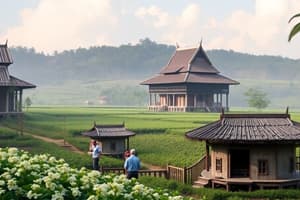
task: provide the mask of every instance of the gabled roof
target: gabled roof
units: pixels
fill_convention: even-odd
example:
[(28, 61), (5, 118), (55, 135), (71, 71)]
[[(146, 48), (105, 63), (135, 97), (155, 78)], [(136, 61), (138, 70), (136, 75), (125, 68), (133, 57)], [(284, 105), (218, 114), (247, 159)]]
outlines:
[(6, 66), (13, 63), (13, 61), (8, 48), (7, 46), (7, 42), (6, 44), (0, 44), (0, 65), (6, 65)]
[(5, 66), (0, 66), (0, 84), (2, 83), (6, 83), (10, 82), (10, 78), (7, 67)]
[(13, 63), (10, 53), (6, 42), (6, 44), (0, 44), (0, 86), (9, 87), (17, 87), (25, 89), (28, 88), (35, 88), (36, 86), (28, 82), (22, 80), (10, 75), (8, 71), (8, 65)]
[(142, 85), (160, 84), (183, 83), (195, 83), (218, 84), (239, 84), (239, 82), (235, 81), (224, 76), (219, 75), (220, 72), (213, 66), (205, 52), (201, 43), (198, 48), (177, 48), (175, 52), (171, 58), (166, 66), (161, 70), (159, 74), (141, 83)]
[(25, 89), (28, 88), (36, 88), (36, 86), (30, 83), (17, 78), (13, 76), (8, 76), (10, 77), (9, 81), (3, 81), (5, 82), (0, 81), (0, 86), (18, 87), (21, 88)]
[(213, 73), (219, 73), (219, 72), (211, 63), (207, 56), (202, 47), (200, 44), (199, 48), (193, 48), (185, 49), (177, 48), (174, 54), (171, 58), (168, 64), (161, 70), (160, 74), (176, 73), (183, 72), (192, 72)]
[(186, 133), (186, 137), (192, 139), (208, 141), (210, 143), (236, 143), (240, 144), (247, 143), (253, 144), (262, 143), (296, 143), (300, 142), (300, 124), (291, 120), (289, 114), (222, 114), (220, 120), (216, 121), (204, 126), (197, 128)]
[(113, 125), (97, 125), (95, 124), (93, 128), (92, 128), (88, 131), (82, 133), (82, 135), (90, 137), (93, 139), (109, 138), (120, 137), (127, 137), (134, 136), (135, 134), (134, 132), (128, 131), (125, 127), (124, 122), (123, 124)]

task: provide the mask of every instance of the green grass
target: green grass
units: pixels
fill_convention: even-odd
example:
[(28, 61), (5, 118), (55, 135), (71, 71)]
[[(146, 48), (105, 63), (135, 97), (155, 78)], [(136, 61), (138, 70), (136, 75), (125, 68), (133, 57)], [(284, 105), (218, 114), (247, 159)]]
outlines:
[[(189, 140), (184, 137), (184, 133), (189, 130), (208, 123), (219, 118), (219, 114), (215, 113), (165, 113), (149, 112), (145, 109), (135, 108), (83, 108), (61, 107), (42, 107), (38, 108), (30, 108), (24, 118), (24, 127), (25, 131), (38, 135), (44, 136), (57, 139), (64, 139), (76, 146), (82, 150), (87, 151), (90, 138), (82, 137), (80, 133), (89, 129), (93, 126), (94, 121), (98, 124), (118, 124), (124, 121), (128, 129), (138, 133), (135, 137), (130, 138), (130, 143), (132, 148), (136, 148), (142, 161), (145, 162), (163, 166), (169, 164), (180, 166), (188, 166), (192, 164), (202, 156), (203, 150), (203, 143)], [(20, 123), (12, 118), (6, 121), (6, 125), (18, 127)]]
[[(45, 153), (50, 154), (58, 158), (62, 158), (73, 167), (79, 168), (83, 167), (90, 168), (92, 167), (92, 158), (88, 155), (83, 155), (76, 153), (68, 151), (62, 147), (60, 147), (55, 144), (45, 142), (28, 135), (22, 135), (18, 132), (2, 126), (0, 126), (0, 148), (9, 147), (16, 147), (27, 151), (33, 154), (41, 154)], [(121, 160), (109, 157), (102, 156), (100, 163), (102, 165), (114, 167), (122, 165), (123, 162)]]
[[(81, 137), (81, 132), (88, 130), (93, 126), (94, 121), (98, 124), (119, 124), (125, 122), (127, 128), (137, 133), (137, 135), (130, 138), (130, 146), (137, 149), (139, 156), (143, 162), (164, 166), (168, 164), (174, 165), (182, 167), (191, 165), (203, 155), (204, 151), (203, 143), (198, 141), (192, 141), (184, 137), (185, 132), (194, 128), (204, 125), (213, 121), (219, 119), (219, 113), (179, 113), (157, 112), (150, 112), (144, 108), (89, 107), (32, 107), (25, 113), (24, 122), (24, 127), (25, 131), (38, 135), (59, 139), (64, 139), (84, 151), (87, 151), (90, 138)], [(18, 128), (20, 124), (15, 117), (1, 123)], [(291, 115), (293, 120), (300, 121), (300, 113), (292, 113)], [(281, 112), (278, 110), (268, 110), (264, 112)], [(246, 112), (237, 110), (233, 112)], [(249, 112), (255, 112), (254, 109)]]

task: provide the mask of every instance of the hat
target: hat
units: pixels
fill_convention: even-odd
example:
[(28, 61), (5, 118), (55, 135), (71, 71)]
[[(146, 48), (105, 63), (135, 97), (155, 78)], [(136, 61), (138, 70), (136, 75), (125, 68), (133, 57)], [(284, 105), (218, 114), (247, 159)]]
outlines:
[(93, 144), (97, 144), (97, 141), (95, 140), (94, 139)]
[(131, 149), (130, 152), (130, 154), (135, 154), (136, 153), (135, 149)]

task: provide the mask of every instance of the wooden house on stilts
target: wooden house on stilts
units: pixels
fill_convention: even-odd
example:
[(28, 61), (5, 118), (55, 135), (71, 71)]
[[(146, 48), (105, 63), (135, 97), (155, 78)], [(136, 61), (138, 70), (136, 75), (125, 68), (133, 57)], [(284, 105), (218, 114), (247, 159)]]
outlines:
[(149, 85), (149, 110), (154, 111), (171, 111), (178, 112), (195, 111), (220, 112), (223, 106), (227, 110), (229, 110), (229, 85), (234, 85), (239, 84), (238, 82), (221, 75), (219, 71), (214, 67), (205, 52), (202, 46), (202, 42), (198, 48), (177, 48), (175, 52), (165, 67), (161, 70), (159, 74), (141, 83), (143, 85)]
[(13, 63), (13, 61), (6, 43), (5, 45), (1, 44), (0, 47), (0, 116), (11, 115), (16, 115), (21, 113), (22, 111), (22, 103), (23, 89), (33, 88), (37, 87), (36, 86), (30, 83), (24, 81), (15, 77), (10, 75), (8, 70), (9, 66)]
[(299, 155), (300, 133), (300, 123), (291, 120), (289, 112), (282, 114), (226, 114), (222, 113), (219, 120), (187, 132), (185, 137), (196, 140), (205, 141), (206, 145), (205, 168), (198, 179), (194, 181), (195, 185), (202, 186), (209, 186), (214, 187), (224, 185), (229, 191), (233, 187), (246, 187), (250, 190), (257, 188), (263, 189), (266, 188), (272, 188), (297, 187), (300, 183), (300, 159)]

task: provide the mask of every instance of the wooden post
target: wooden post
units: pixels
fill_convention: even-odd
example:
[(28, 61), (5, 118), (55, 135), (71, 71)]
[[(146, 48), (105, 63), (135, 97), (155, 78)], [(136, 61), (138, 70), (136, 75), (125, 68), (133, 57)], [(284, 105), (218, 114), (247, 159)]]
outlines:
[(209, 146), (206, 141), (206, 170), (209, 171)]
[(149, 106), (153, 105), (152, 104), (152, 93), (149, 93)]
[(226, 111), (229, 111), (229, 102), (228, 93), (226, 93)]
[(129, 137), (127, 137), (127, 150), (129, 150)]
[(186, 184), (187, 184), (187, 168), (185, 167), (182, 169), (184, 170), (183, 173), (183, 183)]
[(189, 95), (185, 94), (185, 111), (188, 111), (186, 110), (188, 106), (188, 98), (187, 100), (188, 96)]
[(16, 89), (14, 92), (14, 111), (17, 112), (18, 110), (18, 109), (17, 102), (18, 104), (17, 97), (18, 94)]
[(173, 105), (171, 106), (175, 106), (175, 94), (173, 94)]
[(6, 93), (6, 105), (5, 112), (8, 112), (9, 110), (9, 90), (7, 90)]
[(221, 105), (221, 109), (223, 106), (223, 98), (222, 100), (223, 93), (220, 93), (220, 99), (221, 103), (220, 101)]
[(19, 104), (19, 112), (22, 112), (22, 89), (20, 89), (20, 93)]

